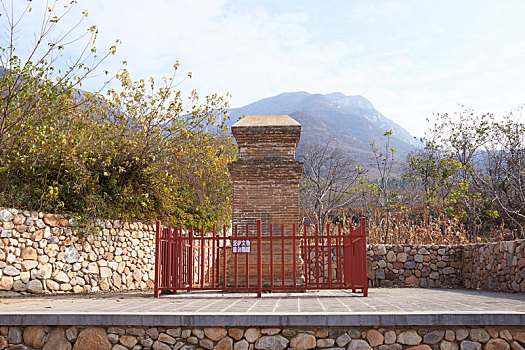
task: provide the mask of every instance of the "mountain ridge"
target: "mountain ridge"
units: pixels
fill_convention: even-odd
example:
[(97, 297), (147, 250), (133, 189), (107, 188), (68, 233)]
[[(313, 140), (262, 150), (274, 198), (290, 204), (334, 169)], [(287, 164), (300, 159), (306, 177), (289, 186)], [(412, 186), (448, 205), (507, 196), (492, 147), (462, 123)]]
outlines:
[(286, 114), (298, 121), (302, 126), (301, 139), (298, 148), (298, 152), (307, 144), (315, 143), (324, 144), (331, 141), (344, 152), (348, 152), (364, 165), (369, 162), (372, 155), (370, 143), (375, 141), (378, 146), (384, 145), (384, 132), (392, 129), (394, 133), (391, 139), (391, 147), (394, 147), (400, 156), (404, 156), (416, 148), (418, 144), (414, 137), (400, 125), (392, 121), (376, 110), (372, 103), (364, 97), (359, 95), (347, 96), (339, 92), (327, 94), (313, 94), (303, 91), (298, 92), (287, 92), (259, 100), (242, 107), (230, 109), (228, 125), (234, 124), (242, 115), (261, 115)]

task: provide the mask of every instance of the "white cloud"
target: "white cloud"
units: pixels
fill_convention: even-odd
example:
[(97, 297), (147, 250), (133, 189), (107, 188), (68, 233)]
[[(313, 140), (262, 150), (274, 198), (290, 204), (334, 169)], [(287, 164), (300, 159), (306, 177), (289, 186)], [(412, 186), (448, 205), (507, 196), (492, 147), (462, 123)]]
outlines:
[(187, 71), (193, 71), (193, 78), (182, 85), (186, 91), (196, 88), (202, 94), (216, 92), (223, 94), (230, 90), (233, 96), (231, 103), (234, 108), (280, 92), (304, 90), (315, 93), (342, 92), (349, 95), (360, 94), (368, 98), (383, 114), (399, 123), (413, 133), (421, 135), (426, 126), (421, 121), (435, 112), (455, 111), (460, 103), (481, 111), (503, 112), (525, 102), (525, 47), (521, 41), (525, 34), (525, 26), (520, 15), (525, 12), (525, 4), (519, 1), (500, 2), (467, 0), (459, 3), (454, 1), (426, 2), (397, 0), (344, 2), (336, 1), (261, 1), (103, 0), (79, 0), (78, 9), (90, 9), (89, 23), (96, 23), (100, 29), (101, 47), (108, 47), (117, 37), (123, 41), (118, 56), (108, 62), (115, 70), (121, 60), (126, 60), (134, 78), (171, 74), (171, 66), (177, 60), (181, 61), (181, 79)]

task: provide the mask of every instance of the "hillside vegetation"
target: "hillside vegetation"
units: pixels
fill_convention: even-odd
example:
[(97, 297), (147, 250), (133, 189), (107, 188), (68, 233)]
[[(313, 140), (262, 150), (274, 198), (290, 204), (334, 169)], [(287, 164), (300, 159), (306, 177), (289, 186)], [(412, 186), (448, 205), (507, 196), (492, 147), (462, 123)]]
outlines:
[[(374, 242), (415, 243), (450, 243), (487, 241), (525, 237), (525, 124), (521, 121), (523, 109), (519, 108), (498, 120), (491, 114), (477, 114), (470, 110), (463, 110), (454, 114), (435, 115), (435, 124), (421, 140), (423, 147), (414, 150), (405, 157), (399, 155), (391, 143), (392, 131), (385, 132), (384, 137), (370, 144), (374, 159), (375, 177), (370, 177), (368, 171), (357, 166), (357, 162), (330, 144), (309, 145), (299, 156), (306, 162), (301, 194), (301, 204), (305, 218), (320, 225), (330, 222), (339, 222), (361, 216), (369, 218), (370, 237)], [(402, 165), (402, 174), (395, 174), (393, 170), (396, 163)]]

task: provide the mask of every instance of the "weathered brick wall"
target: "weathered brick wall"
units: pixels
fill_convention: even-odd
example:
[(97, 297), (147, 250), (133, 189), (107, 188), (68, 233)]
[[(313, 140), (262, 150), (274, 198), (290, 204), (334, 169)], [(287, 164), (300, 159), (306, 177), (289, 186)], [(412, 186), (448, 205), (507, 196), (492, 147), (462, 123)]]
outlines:
[(252, 226), (251, 233), (255, 233), (254, 223), (261, 218), (263, 225), (263, 234), (268, 235), (268, 223), (285, 224), (285, 231), (290, 232), (292, 224), (297, 224), (299, 220), (299, 185), (302, 174), (303, 165), (295, 160), (295, 150), (299, 141), (301, 129), (301, 125), (288, 116), (247, 116), (232, 126), (232, 132), (235, 137), (239, 147), (238, 160), (230, 164), (229, 168), (232, 178), (234, 191), (232, 220), (234, 224), (244, 228), (247, 224)]
[[(281, 125), (272, 125), (267, 122), (256, 125), (252, 124), (236, 124), (232, 126), (232, 132), (236, 139), (239, 149), (239, 159), (255, 159), (260, 160), (275, 159), (279, 161), (295, 161), (295, 150), (300, 138), (301, 128), (300, 124), (296, 122), (295, 124), (290, 123), (284, 124), (288, 121), (281, 122), (283, 118), (274, 119), (276, 123), (281, 123)], [(250, 116), (246, 118), (264, 118), (270, 120), (272, 116)], [(277, 116), (280, 117), (286, 117), (292, 120), (292, 118), (285, 116)]]
[[(291, 235), (293, 225), (299, 223), (299, 185), (303, 170), (303, 164), (295, 160), (295, 150), (300, 139), (301, 125), (288, 116), (247, 116), (232, 126), (232, 132), (236, 139), (239, 148), (238, 159), (229, 166), (233, 184), (233, 210), (232, 217), (233, 225), (238, 227), (238, 232), (241, 236), (246, 233), (245, 227), (249, 224), (249, 235), (256, 235), (256, 221), (260, 219), (262, 223), (262, 235), (269, 236), (269, 224), (276, 224), (275, 233), (280, 236), (281, 224), (286, 235)], [(262, 275), (263, 284), (269, 284), (271, 277), (269, 242), (265, 241), (263, 245)], [(283, 267), (278, 259), (274, 259), (275, 272), (284, 270), (286, 283), (292, 286), (294, 273), (293, 262), (288, 259)], [(249, 273), (249, 284), (254, 285), (257, 275), (256, 264), (251, 264), (247, 272), (242, 264), (238, 269), (240, 286), (246, 283), (244, 276)], [(302, 269), (303, 263), (300, 258), (299, 245), (296, 246), (296, 276), (301, 284), (303, 276)], [(230, 256), (228, 267), (230, 276), (234, 275), (234, 257)], [(274, 254), (279, 255), (283, 246), (278, 242), (273, 245)], [(285, 244), (284, 249), (291, 253), (292, 247)], [(257, 248), (254, 244), (250, 255), (255, 255)], [(228, 284), (233, 282), (231, 277)], [(252, 261), (257, 261), (254, 256)]]
[(255, 234), (255, 226), (256, 220), (261, 219), (263, 226), (263, 234), (268, 236), (268, 223), (285, 224), (285, 232), (291, 232), (291, 225), (299, 222), (299, 183), (302, 170), (301, 164), (257, 164), (239, 161), (232, 165), (231, 170), (234, 188), (233, 205), (233, 224), (238, 225), (239, 233), (244, 233), (246, 224), (250, 225), (250, 234)]

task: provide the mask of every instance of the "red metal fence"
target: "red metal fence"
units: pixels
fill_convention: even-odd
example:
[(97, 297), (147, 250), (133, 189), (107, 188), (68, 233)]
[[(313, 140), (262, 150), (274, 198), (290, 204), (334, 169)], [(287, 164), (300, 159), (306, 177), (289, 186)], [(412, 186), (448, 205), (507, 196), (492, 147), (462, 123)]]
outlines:
[(294, 224), (290, 232), (285, 232), (283, 225), (269, 225), (269, 230), (263, 235), (261, 220), (257, 221), (256, 229), (250, 231), (249, 227), (234, 227), (230, 234), (224, 225), (222, 231), (218, 233), (214, 227), (212, 232), (190, 230), (183, 230), (179, 227), (164, 227), (157, 221), (155, 267), (155, 297), (159, 296), (160, 291), (167, 290), (174, 292), (188, 290), (256, 291), (259, 298), (263, 291), (294, 291), (328, 289), (350, 289), (355, 292), (359, 289), (366, 297), (368, 292), (365, 221), (364, 217), (359, 227), (355, 228), (350, 224), (344, 230), (340, 224), (335, 227), (326, 226), (326, 231), (320, 232), (317, 226), (311, 230), (306, 224), (299, 231)]

